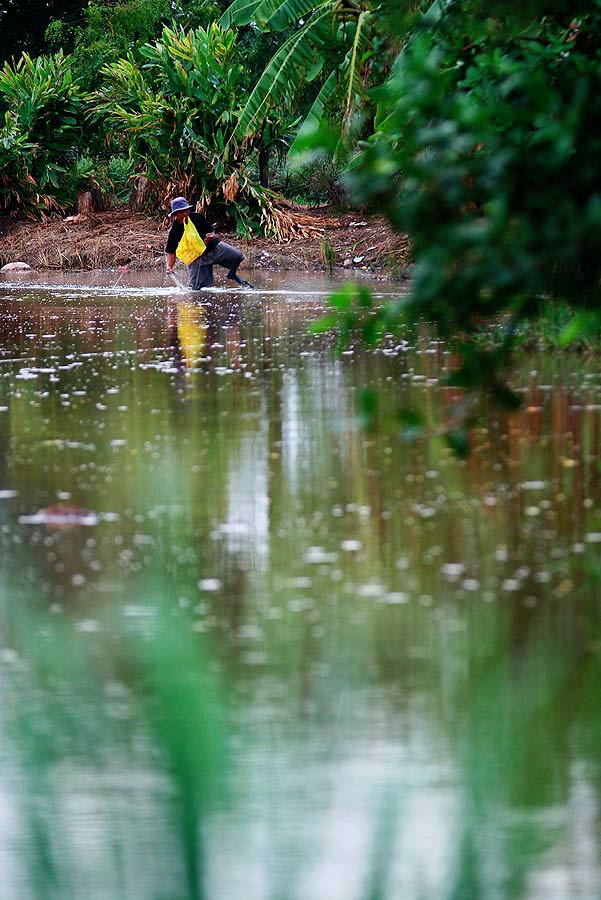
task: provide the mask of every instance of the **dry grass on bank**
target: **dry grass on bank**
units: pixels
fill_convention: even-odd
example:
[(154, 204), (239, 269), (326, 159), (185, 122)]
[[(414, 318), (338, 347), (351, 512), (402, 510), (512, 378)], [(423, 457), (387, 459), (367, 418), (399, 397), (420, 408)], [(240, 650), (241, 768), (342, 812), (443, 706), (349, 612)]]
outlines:
[[(47, 218), (40, 222), (21, 222), (11, 227), (0, 243), (0, 268), (4, 263), (22, 261), (37, 269), (77, 270), (111, 268), (127, 265), (131, 269), (160, 269), (164, 264), (164, 247), (169, 226), (168, 220), (133, 212), (124, 207), (91, 215), (57, 219)], [(407, 238), (392, 231), (384, 219), (352, 213), (337, 214), (329, 210), (300, 210), (285, 214), (295, 216), (297, 226), (294, 236), (282, 240), (255, 238), (245, 241), (233, 235), (223, 234), (224, 238), (244, 250), (246, 268), (316, 270), (341, 267), (365, 269), (395, 275), (400, 274), (408, 263), (410, 250)]]

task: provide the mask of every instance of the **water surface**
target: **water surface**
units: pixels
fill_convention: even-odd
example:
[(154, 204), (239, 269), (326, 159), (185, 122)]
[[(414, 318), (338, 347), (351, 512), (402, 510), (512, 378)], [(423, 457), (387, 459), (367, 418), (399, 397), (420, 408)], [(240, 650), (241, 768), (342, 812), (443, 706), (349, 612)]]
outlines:
[[(533, 354), (517, 361), (510, 380), (525, 400), (515, 416), (487, 409), (473, 433), (475, 450), (467, 461), (458, 460), (435, 434), (407, 440), (394, 420), (399, 406), (419, 406), (432, 423), (453, 423), (458, 397), (444, 382), (452, 358), (444, 346), (421, 331), (417, 340), (390, 339), (380, 350), (333, 352), (331, 337), (309, 333), (336, 280), (310, 274), (257, 273), (257, 291), (180, 294), (154, 274), (67, 274), (50, 279), (26, 276), (0, 282), (0, 682), (1, 900), (16, 897), (249, 900), (374, 900), (378, 898), (593, 898), (599, 894), (599, 600), (601, 378), (595, 358)], [(378, 422), (369, 432), (357, 424), (358, 398), (365, 383), (378, 391)], [(373, 289), (384, 298), (398, 289), (382, 282)]]

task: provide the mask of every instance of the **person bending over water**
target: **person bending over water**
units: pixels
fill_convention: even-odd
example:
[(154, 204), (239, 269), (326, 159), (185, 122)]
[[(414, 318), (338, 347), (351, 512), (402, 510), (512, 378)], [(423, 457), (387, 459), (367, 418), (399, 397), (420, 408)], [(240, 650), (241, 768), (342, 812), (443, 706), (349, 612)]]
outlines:
[(226, 278), (239, 285), (251, 288), (251, 285), (237, 274), (237, 270), (244, 257), (241, 251), (223, 241), (216, 234), (213, 227), (201, 213), (194, 212), (185, 197), (181, 196), (171, 201), (171, 210), (169, 215), (173, 223), (169, 232), (165, 249), (167, 274), (172, 274), (175, 265), (176, 252), (184, 234), (185, 223), (189, 218), (207, 248), (187, 264), (190, 288), (196, 290), (214, 285), (213, 265), (217, 264), (227, 269)]

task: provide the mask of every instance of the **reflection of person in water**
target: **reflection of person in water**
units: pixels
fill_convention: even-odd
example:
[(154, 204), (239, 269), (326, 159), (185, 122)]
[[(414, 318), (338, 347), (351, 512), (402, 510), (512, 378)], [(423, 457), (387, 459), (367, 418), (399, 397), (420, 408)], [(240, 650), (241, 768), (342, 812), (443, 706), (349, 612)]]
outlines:
[(226, 365), (239, 368), (240, 356), (240, 333), (241, 311), (240, 304), (229, 300), (223, 303), (198, 303), (191, 301), (171, 300), (169, 304), (169, 320), (170, 344), (174, 352), (174, 364), (191, 369), (203, 362), (210, 363), (216, 352), (224, 351)]
[(187, 265), (191, 290), (197, 290), (214, 285), (213, 266), (217, 264), (227, 269), (226, 278), (242, 286), (253, 287), (236, 273), (244, 257), (241, 251), (221, 240), (215, 232), (214, 228), (201, 213), (192, 212), (192, 207), (184, 197), (177, 197), (171, 203), (171, 211), (169, 215), (173, 223), (169, 232), (165, 249), (166, 257), (166, 270), (168, 274), (172, 273), (175, 265), (177, 248), (184, 235), (184, 226), (187, 219), (192, 223), (207, 248)]

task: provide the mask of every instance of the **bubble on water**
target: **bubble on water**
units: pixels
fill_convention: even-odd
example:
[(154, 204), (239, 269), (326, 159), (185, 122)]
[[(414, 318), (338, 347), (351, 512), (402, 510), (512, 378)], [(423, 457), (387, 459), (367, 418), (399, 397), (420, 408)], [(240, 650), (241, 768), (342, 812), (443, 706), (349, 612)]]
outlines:
[(391, 605), (402, 605), (408, 603), (410, 599), (410, 595), (405, 592), (387, 592), (382, 598), (382, 602)]
[(259, 640), (263, 638), (263, 632), (259, 626), (249, 623), (240, 627), (238, 634), (241, 639), (246, 640)]
[(528, 506), (525, 510), (525, 515), (531, 517), (538, 517), (541, 513), (541, 508), (534, 506)]
[(372, 598), (381, 597), (385, 592), (385, 587), (381, 584), (377, 582), (369, 582), (359, 586), (357, 590), (358, 596), (365, 598)]
[(86, 577), (82, 574), (77, 573), (72, 576), (71, 582), (74, 587), (80, 587), (86, 584)]
[(101, 624), (97, 620), (91, 619), (87, 619), (79, 621), (75, 625), (75, 629), (80, 633), (87, 634), (96, 633), (101, 630)]
[(342, 541), (340, 546), (343, 551), (350, 552), (356, 552), (362, 549), (362, 543), (360, 540), (352, 539), (348, 539)]
[(301, 612), (313, 609), (314, 605), (314, 601), (310, 598), (296, 598), (289, 601), (287, 605), (288, 610), (292, 612)]
[(601, 532), (589, 532), (584, 535), (584, 541), (587, 543), (594, 544), (601, 543)]
[(6, 489), (2, 489), (0, 492), (0, 500), (13, 499), (18, 495), (16, 490)]
[(267, 664), (268, 660), (268, 657), (266, 653), (261, 651), (247, 651), (243, 656), (243, 662), (248, 665), (253, 666), (261, 666)]
[(436, 508), (424, 506), (420, 506), (416, 508), (417, 514), (423, 519), (428, 519), (434, 517), (436, 514)]
[(507, 578), (502, 582), (501, 586), (501, 590), (505, 592), (515, 592), (519, 590), (521, 586), (521, 582), (515, 578)]
[(149, 618), (155, 615), (155, 609), (152, 607), (139, 604), (126, 604), (123, 609), (123, 615), (129, 618)]
[(477, 579), (469, 578), (463, 580), (461, 585), (464, 590), (471, 592), (477, 591), (480, 587), (480, 583)]
[(302, 589), (311, 587), (313, 583), (313, 579), (309, 577), (305, 576), (299, 576), (288, 579), (284, 582), (284, 586), (288, 588)]
[(206, 592), (215, 592), (221, 590), (222, 586), (221, 580), (217, 578), (203, 578), (198, 583), (198, 587), (202, 590)]
[(449, 580), (454, 581), (458, 580), (460, 576), (464, 574), (465, 570), (465, 566), (461, 563), (455, 562), (450, 562), (441, 566), (441, 573)]
[(328, 564), (337, 561), (338, 555), (334, 552), (329, 552), (319, 546), (311, 546), (307, 548), (304, 557), (304, 561), (309, 564)]

